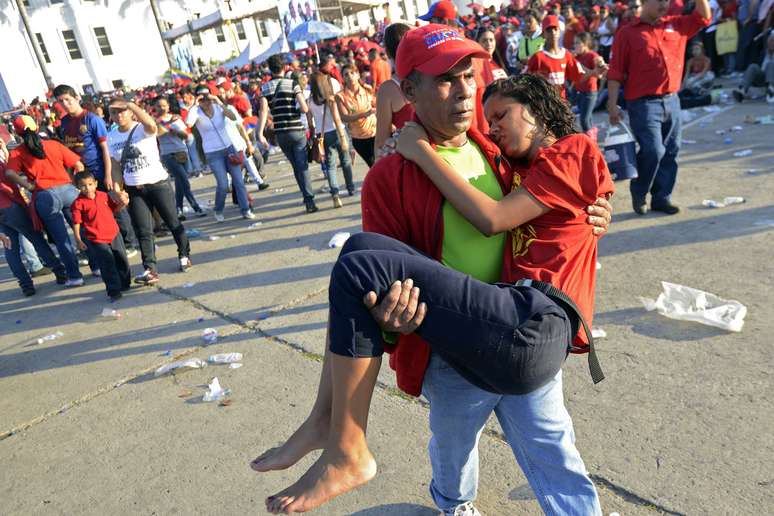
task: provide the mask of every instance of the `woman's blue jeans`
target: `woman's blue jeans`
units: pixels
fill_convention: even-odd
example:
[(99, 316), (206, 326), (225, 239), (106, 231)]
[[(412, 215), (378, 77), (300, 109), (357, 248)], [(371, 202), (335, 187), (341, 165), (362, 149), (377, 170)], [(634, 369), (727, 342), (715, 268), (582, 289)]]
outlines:
[(589, 131), (593, 126), (592, 115), (594, 107), (595, 107), (598, 93), (596, 92), (576, 92), (576, 102), (579, 112), (579, 120), (583, 132)]
[(346, 186), (349, 191), (354, 190), (353, 173), (351, 160), (349, 152), (345, 152), (342, 147), (337, 131), (333, 130), (325, 133), (324, 135), (325, 161), (324, 166), (328, 172), (328, 181), (332, 195), (337, 195), (339, 192), (336, 170), (336, 153), (341, 163)]
[(33, 281), (21, 258), (21, 237), (26, 238), (32, 245), (37, 255), (42, 261), (44, 265), (52, 269), (58, 275), (65, 275), (65, 268), (61, 261), (57, 258), (47, 243), (42, 232), (34, 230), (32, 222), (25, 208), (15, 203), (9, 207), (0, 211), (2, 222), (0, 230), (8, 236), (11, 241), (11, 249), (5, 249), (5, 258), (20, 287), (24, 289), (33, 286)]
[(35, 209), (46, 228), (53, 239), (61, 260), (66, 270), (69, 279), (79, 279), (83, 276), (80, 271), (75, 246), (67, 231), (67, 221), (71, 220), (70, 207), (79, 194), (78, 190), (71, 184), (64, 184), (40, 191), (36, 193)]
[(216, 179), (216, 187), (215, 212), (220, 213), (224, 210), (225, 202), (229, 188), (228, 176), (230, 175), (232, 186), (235, 191), (240, 209), (243, 215), (249, 211), (249, 203), (240, 165), (230, 163), (228, 159), (229, 149), (227, 148), (212, 152), (206, 153), (206, 159)]
[(177, 161), (173, 154), (168, 154), (160, 156), (162, 163), (171, 176), (175, 179), (175, 199), (177, 211), (181, 211), (183, 207), (183, 199), (186, 199), (194, 210), (199, 211), (199, 206), (191, 191), (191, 187), (187, 172), (188, 163), (181, 163)]

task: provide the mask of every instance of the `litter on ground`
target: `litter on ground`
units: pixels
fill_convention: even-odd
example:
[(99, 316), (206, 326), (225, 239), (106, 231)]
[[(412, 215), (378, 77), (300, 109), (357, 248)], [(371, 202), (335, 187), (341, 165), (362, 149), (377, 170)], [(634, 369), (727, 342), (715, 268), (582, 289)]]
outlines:
[(212, 344), (217, 342), (218, 337), (218, 333), (216, 329), (212, 328), (206, 328), (202, 333), (202, 338), (206, 344)]
[(224, 399), (230, 393), (230, 389), (225, 389), (221, 386), (217, 377), (213, 378), (208, 387), (208, 391), (204, 395), (202, 400), (206, 402), (217, 401)]
[(192, 369), (196, 369), (206, 367), (207, 363), (201, 359), (195, 358), (191, 358), (189, 359), (173, 362), (160, 367), (154, 372), (154, 376), (158, 377), (176, 370), (189, 368)]
[(662, 281), (662, 291), (656, 300), (640, 297), (640, 300), (648, 311), (656, 310), (660, 314), (672, 319), (695, 322), (734, 332), (740, 332), (748, 309), (738, 301), (724, 299), (714, 294), (682, 285)]
[(343, 246), (346, 241), (351, 235), (349, 232), (339, 232), (335, 234), (330, 240), (328, 244), (328, 248), (339, 248)]

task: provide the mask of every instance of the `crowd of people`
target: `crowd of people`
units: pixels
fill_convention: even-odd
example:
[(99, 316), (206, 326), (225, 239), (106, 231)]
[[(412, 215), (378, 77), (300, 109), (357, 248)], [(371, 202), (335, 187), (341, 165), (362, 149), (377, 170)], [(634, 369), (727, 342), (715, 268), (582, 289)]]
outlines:
[[(501, 9), (475, 7), (473, 15), (460, 17), (451, 1), (439, 0), (420, 19), (428, 24), (385, 23), (374, 36), (324, 42), (320, 62), (308, 48), (234, 70), (217, 70), (194, 81), (150, 86), (85, 100), (64, 83), (8, 117), (6, 135), (0, 133), (0, 226), (8, 264), (25, 295), (35, 295), (33, 277), (50, 272), (66, 288), (83, 285), (82, 264), (102, 280), (112, 302), (132, 285), (128, 258), (140, 252), (143, 270), (133, 281), (147, 286), (159, 282), (155, 238), (164, 230), (173, 235), (181, 273), (194, 266), (184, 220), (210, 216), (191, 190), (190, 178), (212, 173), (215, 183), (214, 221), (224, 222), (229, 192), (243, 219), (255, 219), (249, 181), (262, 191), (268, 187), (263, 167), (273, 147), (284, 154), (293, 172), (306, 213), (319, 211), (308, 164), (320, 162), (334, 210), (342, 207), (341, 193), (357, 194), (352, 167), (358, 158), (370, 168), (362, 187), (363, 233), (349, 239), (331, 273), (329, 338), (317, 400), (310, 416), (287, 442), (250, 462), (256, 472), (288, 468), (313, 449), (324, 449), (322, 456), (296, 484), (265, 500), (270, 513), (304, 512), (373, 478), (377, 467), (364, 439), (370, 400), (383, 351), (390, 352), (401, 390), (430, 399), (432, 497), (443, 514), (473, 516), (478, 475), (477, 440), (489, 415), (494, 411), (545, 513), (601, 514), (598, 497), (575, 445), (572, 423), (563, 403), (561, 369), (568, 352), (587, 353), (593, 381), (604, 378), (589, 330), (593, 315), (597, 236), (606, 231), (614, 187), (595, 134), (593, 111), (606, 106), (610, 124), (628, 123), (639, 146), (636, 176), (629, 185), (634, 213), (679, 213), (671, 197), (677, 181), (681, 131), (681, 103), (706, 95), (718, 77), (743, 80), (734, 96), (742, 102), (761, 86), (768, 102), (774, 102), (774, 37), (771, 33), (773, 0), (714, 0), (551, 3), (516, 1)], [(731, 51), (725, 37), (734, 21), (739, 44)]]

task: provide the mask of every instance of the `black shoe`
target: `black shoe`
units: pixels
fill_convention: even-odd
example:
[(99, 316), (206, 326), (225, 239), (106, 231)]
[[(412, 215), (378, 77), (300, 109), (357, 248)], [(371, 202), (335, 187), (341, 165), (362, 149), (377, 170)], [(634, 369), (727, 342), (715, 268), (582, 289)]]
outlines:
[(653, 202), (651, 204), (651, 210), (660, 212), (664, 213), (668, 215), (673, 215), (677, 214), (681, 211), (678, 206), (674, 205), (669, 201), (662, 201), (657, 203)]
[(28, 287), (22, 288), (22, 291), (24, 295), (28, 297), (32, 296), (36, 294), (36, 290), (33, 285)]
[(34, 277), (32, 278), (48, 275), (52, 273), (52, 270), (49, 268), (44, 266), (36, 271), (31, 272), (31, 277)]
[(64, 285), (66, 283), (67, 279), (66, 273), (63, 271), (59, 273), (55, 273), (56, 279), (56, 283), (60, 285)]
[(744, 100), (744, 95), (742, 91), (738, 89), (732, 90), (732, 94), (737, 103), (742, 103)]
[(313, 200), (309, 200), (311, 201), (306, 202), (306, 212), (309, 214), (319, 211), (319, 208), (318, 208)]
[(632, 201), (633, 211), (637, 214), (642, 216), (648, 214), (648, 208), (647, 203), (643, 200), (644, 201), (633, 200)]
[(259, 191), (265, 190), (269, 188), (270, 188), (270, 184), (266, 182), (259, 184), (258, 187)]

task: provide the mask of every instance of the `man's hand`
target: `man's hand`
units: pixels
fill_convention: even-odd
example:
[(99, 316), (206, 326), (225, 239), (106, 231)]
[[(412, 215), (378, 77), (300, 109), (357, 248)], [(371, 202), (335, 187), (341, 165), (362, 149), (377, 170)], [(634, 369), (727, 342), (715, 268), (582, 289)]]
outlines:
[(615, 105), (608, 105), (609, 121), (611, 125), (616, 125), (620, 123), (623, 119), (623, 115), (619, 107), (619, 106)]
[(113, 182), (112, 177), (106, 175), (104, 179), (104, 181), (105, 187), (108, 192), (114, 191), (119, 186)]
[(10, 238), (6, 235), (2, 233), (0, 233), (0, 241), (5, 249), (12, 249), (12, 246)]
[(87, 248), (86, 244), (79, 238), (76, 239), (76, 244), (78, 248), (79, 249), (85, 251)]
[(263, 134), (259, 134), (257, 138), (262, 148), (267, 149), (269, 148), (269, 143), (265, 136)]
[(246, 152), (248, 156), (252, 156), (255, 152), (255, 150), (254, 146), (250, 143), (248, 141)]
[(413, 280), (409, 279), (402, 282), (398, 281), (394, 282), (379, 305), (376, 293), (372, 291), (366, 294), (363, 301), (382, 330), (386, 332), (395, 332), (403, 334), (413, 333), (422, 323), (427, 311), (427, 305), (419, 302), (419, 288), (413, 286)]
[(35, 188), (36, 187), (35, 182), (25, 178), (23, 183), (24, 184), (20, 185), (30, 192), (33, 192)]
[(585, 221), (593, 226), (592, 232), (596, 236), (601, 236), (605, 234), (609, 228), (613, 210), (611, 205), (606, 198), (598, 197), (593, 205), (587, 207), (586, 211), (589, 215)]

